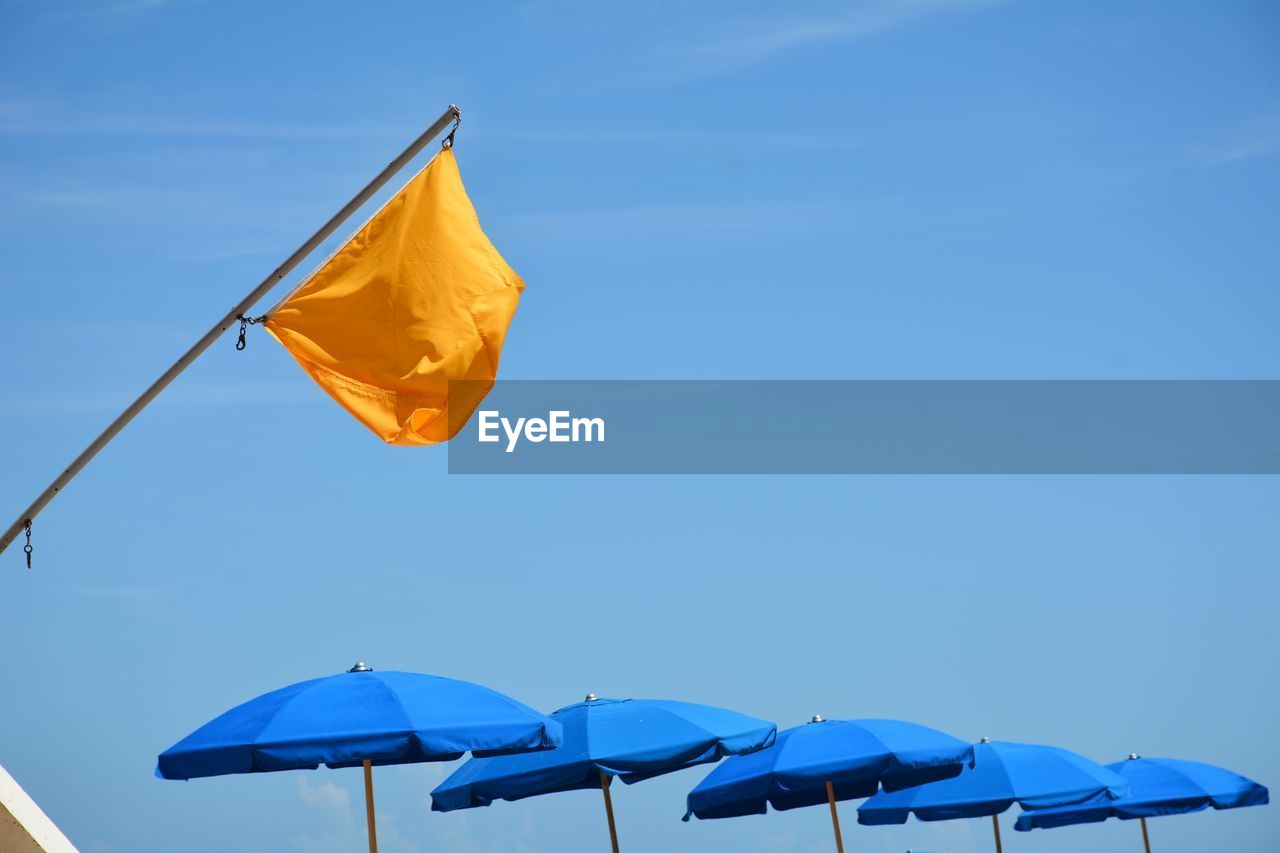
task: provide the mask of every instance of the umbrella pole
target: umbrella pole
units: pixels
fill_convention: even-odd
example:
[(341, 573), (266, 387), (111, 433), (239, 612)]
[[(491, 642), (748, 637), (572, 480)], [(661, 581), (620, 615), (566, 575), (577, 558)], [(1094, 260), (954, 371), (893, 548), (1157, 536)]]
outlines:
[(377, 853), (377, 847), (373, 792), (371, 760), (365, 758), (363, 765), (368, 836), (370, 853)]
[(1149, 841), (1148, 831), (1145, 817), (1141, 817), (1140, 822), (1144, 844), (1146, 853), (1151, 853), (1151, 849)]
[(610, 789), (611, 778), (602, 770), (599, 772), (607, 817), (613, 853), (619, 853), (619, 847), (612, 805)]
[(826, 783), (826, 788), (831, 814), (837, 849), (838, 853), (843, 853), (844, 850), (838, 816), (837, 807), (834, 791), (834, 787), (832, 781), (828, 780)]
[(998, 814), (993, 814), (992, 817), (996, 849), (996, 853), (1002, 853), (1002, 847), (999, 824), (998, 818)]

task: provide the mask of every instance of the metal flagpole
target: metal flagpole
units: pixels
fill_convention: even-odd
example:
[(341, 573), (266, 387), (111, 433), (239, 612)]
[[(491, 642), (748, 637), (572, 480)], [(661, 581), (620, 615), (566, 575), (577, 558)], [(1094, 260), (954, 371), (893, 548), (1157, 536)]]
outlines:
[(140, 412), (220, 336), (286, 276), (451, 123), (461, 118), (458, 106), (451, 106), (361, 190), (246, 296), (228, 311), (224, 317), (175, 362), (94, 440), (37, 498), (0, 537), (0, 552), (4, 551), (58, 493)]

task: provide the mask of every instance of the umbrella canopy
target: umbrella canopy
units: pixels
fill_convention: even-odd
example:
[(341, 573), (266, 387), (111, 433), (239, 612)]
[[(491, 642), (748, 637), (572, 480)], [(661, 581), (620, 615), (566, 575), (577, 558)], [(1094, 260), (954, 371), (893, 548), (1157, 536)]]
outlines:
[(776, 725), (721, 708), (675, 701), (603, 699), (589, 693), (585, 701), (562, 708), (550, 716), (564, 727), (563, 746), (548, 753), (472, 759), (432, 792), (432, 810), (441, 811), (486, 806), (499, 799), (511, 801), (542, 794), (598, 787), (602, 790), (613, 851), (619, 850), (609, 783), (615, 775), (627, 784), (733, 755), (751, 752), (771, 745), (776, 737)]
[(974, 769), (955, 778), (894, 792), (877, 793), (858, 809), (858, 822), (865, 825), (902, 824), (912, 812), (919, 820), (932, 821), (997, 815), (1016, 803), (1028, 808), (1040, 808), (1078, 803), (1099, 796), (1118, 798), (1128, 793), (1128, 783), (1117, 774), (1077, 754), (1050, 746), (984, 740), (975, 746)]
[(231, 774), (359, 765), (367, 760), (376, 765), (455, 760), (465, 754), (492, 755), (554, 748), (561, 740), (560, 724), (506, 696), (476, 684), (435, 676), (401, 672), (376, 672), (360, 663), (349, 672), (302, 682), (264, 694), (232, 709), (193, 732), (160, 755), (156, 775), (166, 779), (186, 779)]
[(602, 777), (618, 776), (627, 784), (700, 764), (717, 761), (724, 756), (756, 751), (774, 742), (776, 725), (721, 708), (675, 701), (606, 699), (589, 696), (587, 700), (556, 710), (550, 717), (564, 728), (563, 746), (547, 753), (476, 759), (467, 762), (432, 792), (432, 810), (444, 811), (488, 805), (497, 799), (512, 801), (542, 794), (603, 787)]
[(1180, 760), (1143, 758), (1135, 754), (1127, 760), (1108, 765), (1110, 769), (1129, 782), (1129, 795), (1113, 800), (1105, 799), (1069, 806), (1024, 812), (1017, 820), (1016, 829), (1021, 831), (1103, 821), (1111, 817), (1127, 820), (1194, 812), (1209, 808), (1224, 809), (1267, 804), (1269, 800), (1268, 788), (1233, 772), (1208, 764)]
[(560, 725), (530, 708), (488, 688), (462, 681), (403, 672), (377, 672), (360, 662), (346, 673), (305, 681), (260, 696), (230, 710), (201, 727), (159, 756), (156, 775), (165, 779), (188, 779), (220, 775), (317, 768), (321, 763), (333, 768), (363, 765), (370, 853), (377, 851), (371, 766), (416, 762), (456, 760), (469, 751), (474, 755), (499, 755), (555, 748), (563, 738)]
[(973, 745), (931, 728), (907, 722), (881, 719), (823, 720), (819, 715), (808, 724), (779, 732), (774, 746), (752, 754), (730, 758), (714, 770), (688, 795), (686, 820), (692, 815), (704, 819), (764, 814), (770, 804), (776, 811), (828, 803), (827, 782), (832, 783), (835, 801), (869, 797), (879, 789), (898, 790), (956, 776), (973, 762)]

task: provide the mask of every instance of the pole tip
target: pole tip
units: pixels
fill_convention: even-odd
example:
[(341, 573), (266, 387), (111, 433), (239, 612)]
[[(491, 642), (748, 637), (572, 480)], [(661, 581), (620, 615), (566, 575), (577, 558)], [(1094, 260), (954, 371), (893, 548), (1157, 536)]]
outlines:
[(1129, 753), (1127, 760), (1136, 760), (1141, 758), (1140, 754), (1134, 753)]
[(364, 661), (360, 661), (346, 671), (349, 673), (374, 671)]
[(593, 693), (588, 693), (585, 697), (584, 701), (589, 702), (598, 701), (598, 696)]
[(980, 739), (980, 743), (984, 744), (988, 744), (991, 742), (989, 737), (984, 736)]
[(814, 714), (809, 722), (812, 723), (817, 723), (826, 722), (823, 716), (819, 714)]

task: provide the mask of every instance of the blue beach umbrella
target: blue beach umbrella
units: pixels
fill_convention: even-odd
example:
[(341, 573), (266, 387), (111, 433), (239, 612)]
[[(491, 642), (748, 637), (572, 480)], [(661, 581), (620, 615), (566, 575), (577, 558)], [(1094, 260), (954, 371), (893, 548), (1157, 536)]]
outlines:
[(894, 792), (876, 794), (858, 809), (858, 822), (864, 825), (903, 824), (911, 814), (924, 821), (991, 816), (997, 852), (1002, 851), (998, 815), (1016, 803), (1026, 808), (1043, 808), (1080, 803), (1097, 797), (1118, 798), (1128, 793), (1128, 783), (1117, 774), (1079, 755), (1056, 747), (1004, 742), (992, 742), (985, 738), (975, 746), (973, 771), (950, 779)]
[(1082, 823), (1101, 822), (1112, 816), (1123, 820), (1140, 819), (1145, 849), (1150, 853), (1150, 845), (1145, 818), (1194, 812), (1212, 807), (1217, 810), (1268, 804), (1269, 793), (1266, 787), (1225, 769), (1197, 762), (1168, 759), (1148, 759), (1132, 753), (1127, 760), (1107, 766), (1130, 783), (1130, 793), (1121, 799), (1092, 801), (1077, 805), (1023, 812), (1014, 827), (1019, 831), (1029, 831), (1034, 828), (1053, 828)]
[(688, 795), (686, 821), (692, 815), (702, 819), (723, 818), (766, 813), (770, 804), (776, 811), (829, 803), (838, 851), (844, 851), (836, 807), (837, 801), (869, 797), (881, 789), (898, 790), (956, 776), (974, 761), (974, 746), (940, 731), (908, 722), (878, 719), (826, 720), (817, 715), (807, 724), (780, 732), (773, 746), (755, 753), (729, 759), (714, 770)]
[(615, 775), (628, 784), (700, 764), (718, 761), (725, 756), (754, 752), (773, 743), (777, 732), (774, 724), (720, 708), (675, 701), (605, 699), (589, 694), (584, 701), (556, 710), (550, 717), (564, 727), (563, 746), (547, 753), (470, 759), (431, 793), (433, 810), (442, 812), (489, 805), (497, 800), (513, 801), (542, 794), (601, 788), (614, 852), (619, 851), (609, 785)]
[(555, 748), (563, 737), (559, 724), (506, 696), (476, 684), (434, 676), (392, 671), (376, 672), (360, 662), (346, 673), (305, 681), (267, 693), (230, 710), (193, 732), (158, 757), (157, 777), (182, 780), (220, 775), (317, 768), (321, 764), (334, 768), (363, 765), (370, 851), (376, 853), (376, 832), (373, 807), (372, 766), (458, 759), (469, 752), (475, 755), (499, 755)]

